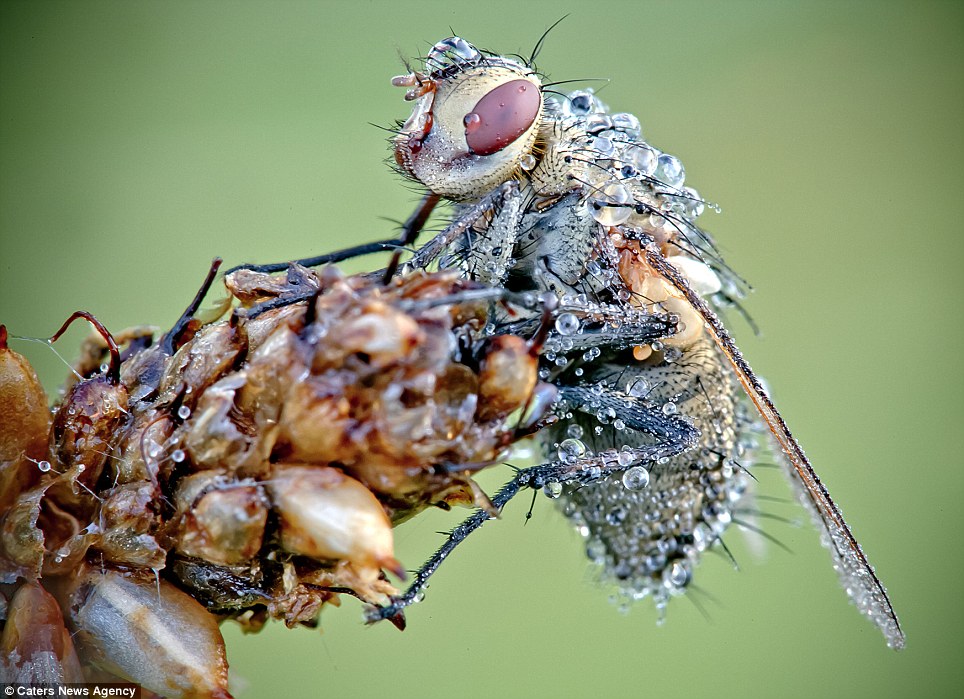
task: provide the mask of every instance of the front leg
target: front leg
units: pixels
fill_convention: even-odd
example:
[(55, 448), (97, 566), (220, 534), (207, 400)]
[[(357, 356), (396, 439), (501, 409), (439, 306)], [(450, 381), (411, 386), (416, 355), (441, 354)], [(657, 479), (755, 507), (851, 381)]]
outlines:
[[(516, 181), (510, 180), (487, 194), (476, 203), (463, 209), (449, 226), (417, 251), (410, 260), (403, 265), (403, 271), (415, 269), (425, 269), (448, 253), (460, 256), (465, 276), (475, 281), (501, 287), (506, 279), (521, 219), (523, 198)], [(484, 228), (476, 225), (488, 218), (487, 224)]]
[[(439, 195), (432, 193), (424, 195), (415, 211), (403, 224), (400, 235), (390, 239), (361, 244), (330, 253), (292, 261), (296, 264), (310, 268), (339, 262), (356, 257), (379, 252), (393, 251), (397, 253), (399, 249), (411, 245), (417, 238), (440, 199)], [(233, 267), (225, 272), (225, 276), (240, 270), (247, 270), (266, 274), (275, 273), (287, 270), (292, 262), (281, 262), (258, 265), (246, 263)], [(395, 258), (389, 266), (390, 270), (398, 265)]]

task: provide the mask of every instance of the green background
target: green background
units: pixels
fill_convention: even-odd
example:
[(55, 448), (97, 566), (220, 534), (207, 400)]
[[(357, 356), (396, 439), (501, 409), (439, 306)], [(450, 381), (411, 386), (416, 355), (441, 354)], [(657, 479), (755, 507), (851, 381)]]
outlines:
[[(577, 537), (542, 498), (524, 529), (525, 497), (461, 549), (433, 580), (426, 602), (410, 611), (408, 631), (363, 626), (354, 599), (323, 614), (324, 634), (275, 626), (249, 638), (225, 627), (239, 697), (459, 696), (475, 697), (692, 696), (950, 696), (963, 688), (961, 369), (964, 12), (960, 3), (577, 2), (344, 3), (0, 3), (0, 318), (14, 334), (46, 336), (76, 307), (91, 310), (109, 327), (171, 323), (193, 294), (213, 255), (229, 262), (283, 260), (385, 236), (418, 198), (386, 166), (385, 134), (369, 125), (406, 117), (409, 109), (388, 79), (453, 28), (474, 43), (502, 52), (528, 52), (545, 28), (565, 13), (572, 13), (550, 36), (538, 65), (554, 79), (611, 78), (602, 93), (611, 106), (638, 114), (648, 140), (683, 159), (690, 183), (724, 210), (703, 215), (731, 262), (757, 289), (746, 305), (766, 334), (758, 340), (739, 318), (731, 323), (754, 368), (768, 378), (780, 407), (889, 588), (908, 636), (908, 648), (899, 655), (849, 606), (811, 527), (766, 526), (793, 550), (757, 556), (736, 531), (727, 538), (743, 570), (710, 555), (695, 580), (720, 603), (704, 601), (709, 621), (686, 598), (672, 602), (665, 627), (657, 628), (649, 601), (622, 617), (594, 583)], [(457, 517), (422, 516), (396, 531), (399, 558), (415, 567)], [(19, 343), (53, 388), (65, 368), (42, 346)], [(787, 494), (779, 472), (761, 470), (761, 491)], [(76, 330), (59, 346), (69, 358), (85, 331)], [(767, 505), (768, 510), (802, 519), (795, 505)]]

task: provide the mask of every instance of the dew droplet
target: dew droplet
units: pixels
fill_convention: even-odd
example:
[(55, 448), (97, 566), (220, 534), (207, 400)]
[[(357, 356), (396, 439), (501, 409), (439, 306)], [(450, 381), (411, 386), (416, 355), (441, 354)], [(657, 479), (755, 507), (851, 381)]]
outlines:
[(470, 111), (463, 119), (463, 124), (467, 133), (470, 133), (476, 130), (480, 127), (482, 120), (480, 115)]
[(672, 402), (666, 402), (662, 408), (662, 412), (666, 415), (672, 415), (676, 414), (678, 409), (676, 404)]
[(557, 499), (562, 493), (563, 488), (561, 483), (553, 481), (545, 484), (543, 491), (546, 496), (551, 499)]
[(595, 107), (595, 100), (593, 94), (587, 91), (575, 91), (570, 93), (563, 105), (563, 114), (566, 116), (584, 116), (592, 112)]
[(602, 424), (610, 424), (616, 417), (615, 409), (611, 407), (604, 407), (596, 412), (596, 419)]
[(191, 408), (182, 405), (177, 412), (177, 416), (183, 420), (188, 418), (191, 414)]
[(614, 128), (625, 133), (632, 139), (636, 139), (641, 137), (641, 127), (638, 118), (632, 114), (628, 113), (616, 113), (611, 117)]
[(171, 459), (176, 463), (180, 463), (184, 461), (186, 457), (184, 450), (180, 449), (175, 449), (171, 454)]
[(590, 561), (599, 564), (603, 563), (606, 555), (606, 545), (599, 539), (594, 537), (588, 541), (586, 547), (586, 554)]
[(690, 579), (690, 573), (686, 565), (681, 561), (678, 560), (664, 570), (663, 575), (664, 583), (668, 586), (676, 588), (682, 588), (686, 586)]
[(577, 317), (571, 313), (563, 313), (558, 316), (554, 325), (557, 332), (561, 335), (567, 336), (576, 333), (580, 327), (580, 323)]
[(683, 192), (686, 196), (685, 211), (687, 216), (692, 219), (698, 218), (703, 212), (705, 208), (705, 203), (700, 196), (696, 189), (689, 187), (684, 187)]
[(630, 152), (630, 162), (642, 177), (651, 177), (656, 170), (658, 162), (658, 153), (653, 149), (646, 145), (638, 144)]
[(610, 182), (601, 188), (591, 200), (589, 206), (589, 210), (594, 219), (602, 225), (607, 226), (615, 226), (626, 222), (633, 213), (632, 196), (628, 188), (618, 182)]
[(581, 439), (584, 433), (583, 429), (580, 425), (576, 424), (570, 424), (567, 428), (566, 433), (568, 437), (575, 439)]
[(627, 389), (628, 395), (632, 397), (645, 397), (648, 393), (650, 388), (648, 382), (644, 379), (638, 377)]
[(682, 186), (685, 179), (685, 171), (681, 162), (674, 156), (665, 153), (659, 156), (655, 175), (658, 180), (672, 188), (677, 189)]
[(650, 479), (650, 475), (647, 469), (641, 466), (635, 466), (626, 470), (622, 477), (622, 483), (627, 490), (636, 491), (644, 489), (649, 485)]
[(560, 443), (557, 450), (557, 454), (560, 461), (564, 463), (573, 463), (585, 456), (587, 450), (586, 446), (582, 441), (572, 438), (567, 438)]
[(38, 469), (42, 472), (49, 472), (51, 469), (51, 465), (47, 460), (42, 460), (37, 463)]
[(596, 155), (603, 158), (612, 158), (615, 152), (614, 146), (612, 142), (609, 138), (602, 136), (598, 136), (592, 140), (590, 147), (594, 150)]

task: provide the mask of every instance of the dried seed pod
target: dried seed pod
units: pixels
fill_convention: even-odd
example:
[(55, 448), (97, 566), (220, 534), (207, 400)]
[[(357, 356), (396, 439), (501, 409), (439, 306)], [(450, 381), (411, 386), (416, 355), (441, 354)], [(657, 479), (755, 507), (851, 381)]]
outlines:
[[(56, 485), (58, 500), (76, 506), (87, 499), (101, 473), (117, 435), (117, 430), (129, 414), (126, 388), (123, 384), (115, 383), (107, 376), (98, 376), (77, 383), (71, 389), (54, 417), (51, 433), (51, 454), (56, 463), (65, 469), (79, 468), (77, 480), (83, 485), (82, 489), (75, 488), (73, 482), (61, 482)], [(69, 490), (64, 489), (63, 485), (70, 485)]]
[(175, 546), (179, 553), (220, 565), (236, 565), (252, 559), (261, 548), (268, 514), (268, 503), (261, 488), (252, 481), (232, 481), (219, 473), (205, 472), (187, 477), (180, 483), (176, 500), (183, 519)]
[(294, 464), (276, 465), (268, 486), (274, 505), (281, 517), (281, 545), (288, 551), (318, 559), (346, 560), (360, 567), (388, 568), (400, 574), (401, 566), (394, 558), (391, 524), (382, 507), (371, 492), (362, 484), (334, 468)]
[(227, 688), (227, 665), (223, 641), (215, 618), (193, 599), (164, 580), (141, 579), (115, 571), (88, 568), (83, 570), (60, 591), (67, 611), (67, 618), (82, 656), (97, 667), (169, 698), (209, 697), (220, 698), (230, 697)]
[(409, 316), (394, 310), (381, 302), (373, 302), (357, 310), (359, 314), (345, 320), (339, 329), (340, 345), (346, 353), (359, 353), (364, 355), (372, 366), (376, 368), (385, 367), (404, 359), (410, 351), (424, 340), (417, 323)]
[(149, 482), (120, 485), (105, 492), (100, 507), (99, 525), (103, 532), (95, 544), (107, 561), (122, 565), (153, 569), (163, 568), (167, 552), (158, 542), (154, 535), (160, 523), (159, 518), (155, 510), (158, 493), (157, 487)]
[(26, 359), (8, 347), (6, 326), (0, 325), (0, 511), (6, 510), (14, 501), (17, 495), (34, 483), (39, 472), (31, 460), (42, 460), (46, 457), (50, 415), (46, 395), (33, 369)]
[(531, 397), (537, 381), (538, 357), (521, 337), (511, 336), (497, 336), (491, 341), (489, 350), (483, 360), (480, 375), (480, 392), (479, 417), (484, 420), (502, 417), (519, 408)]
[[(344, 381), (332, 376), (312, 376), (294, 386), (285, 403), (279, 422), (281, 429), (280, 439), (290, 448), (292, 459), (308, 462), (350, 461), (354, 446), (352, 442), (352, 431), (358, 427), (358, 421), (353, 417), (351, 403), (344, 389)], [(317, 425), (324, 425), (325, 429), (319, 430)]]
[(167, 362), (160, 384), (160, 401), (165, 402), (175, 402), (176, 398), (184, 393), (186, 388), (191, 388), (190, 394), (182, 396), (185, 405), (194, 405), (191, 396), (202, 394), (205, 389), (226, 374), (233, 366), (241, 353), (247, 350), (245, 339), (236, 326), (226, 323), (219, 323), (201, 328), (191, 340), (185, 343)]
[(19, 494), (19, 499), (0, 516), (0, 583), (14, 583), (19, 578), (32, 580), (40, 578), (44, 553), (44, 535), (37, 525), (40, 514), (40, 504), (50, 484), (49, 482)]
[[(525, 405), (536, 381), (534, 356), (523, 338), (487, 339), (488, 299), (475, 284), (445, 273), (404, 275), (386, 285), (371, 277), (345, 277), (331, 268), (319, 275), (294, 265), (284, 282), (263, 274), (228, 275), (227, 284), (241, 305), (227, 321), (202, 323), (190, 311), (154, 345), (152, 333), (130, 332), (126, 351), (89, 313), (74, 314), (92, 321), (101, 336), (84, 344), (81, 379), (74, 379), (35, 455), (49, 459), (30, 471), (33, 481), (13, 478), (0, 528), (0, 583), (34, 579), (56, 595), (76, 636), (85, 674), (124, 676), (166, 696), (224, 696), (224, 655), (213, 613), (255, 630), (271, 617), (292, 625), (317, 625), (320, 611), (345, 592), (372, 604), (385, 604), (396, 591), (382, 570), (403, 574), (393, 551), (392, 526), (429, 506), (491, 505), (470, 474), (496, 460), (521, 433), (505, 418)], [(4, 435), (4, 446), (20, 453), (16, 434)], [(30, 368), (7, 355), (19, 378)], [(110, 352), (105, 374), (95, 374)]]
[(62, 613), (55, 599), (35, 581), (23, 585), (18, 589), (7, 611), (5, 624), (0, 642), (0, 682), (30, 684), (34, 683), (57, 684), (84, 682), (84, 676), (70, 635), (65, 627)]

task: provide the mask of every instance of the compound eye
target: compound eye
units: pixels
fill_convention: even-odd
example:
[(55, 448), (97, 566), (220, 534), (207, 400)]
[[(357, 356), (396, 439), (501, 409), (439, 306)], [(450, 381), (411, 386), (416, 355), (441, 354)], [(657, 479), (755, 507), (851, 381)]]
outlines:
[(484, 156), (493, 154), (503, 149), (518, 138), (530, 128), (539, 113), (541, 105), (541, 93), (537, 86), (525, 79), (518, 79), (503, 84), (490, 91), (480, 99), (472, 110), (464, 117), (465, 135), (466, 141), (471, 153)]

